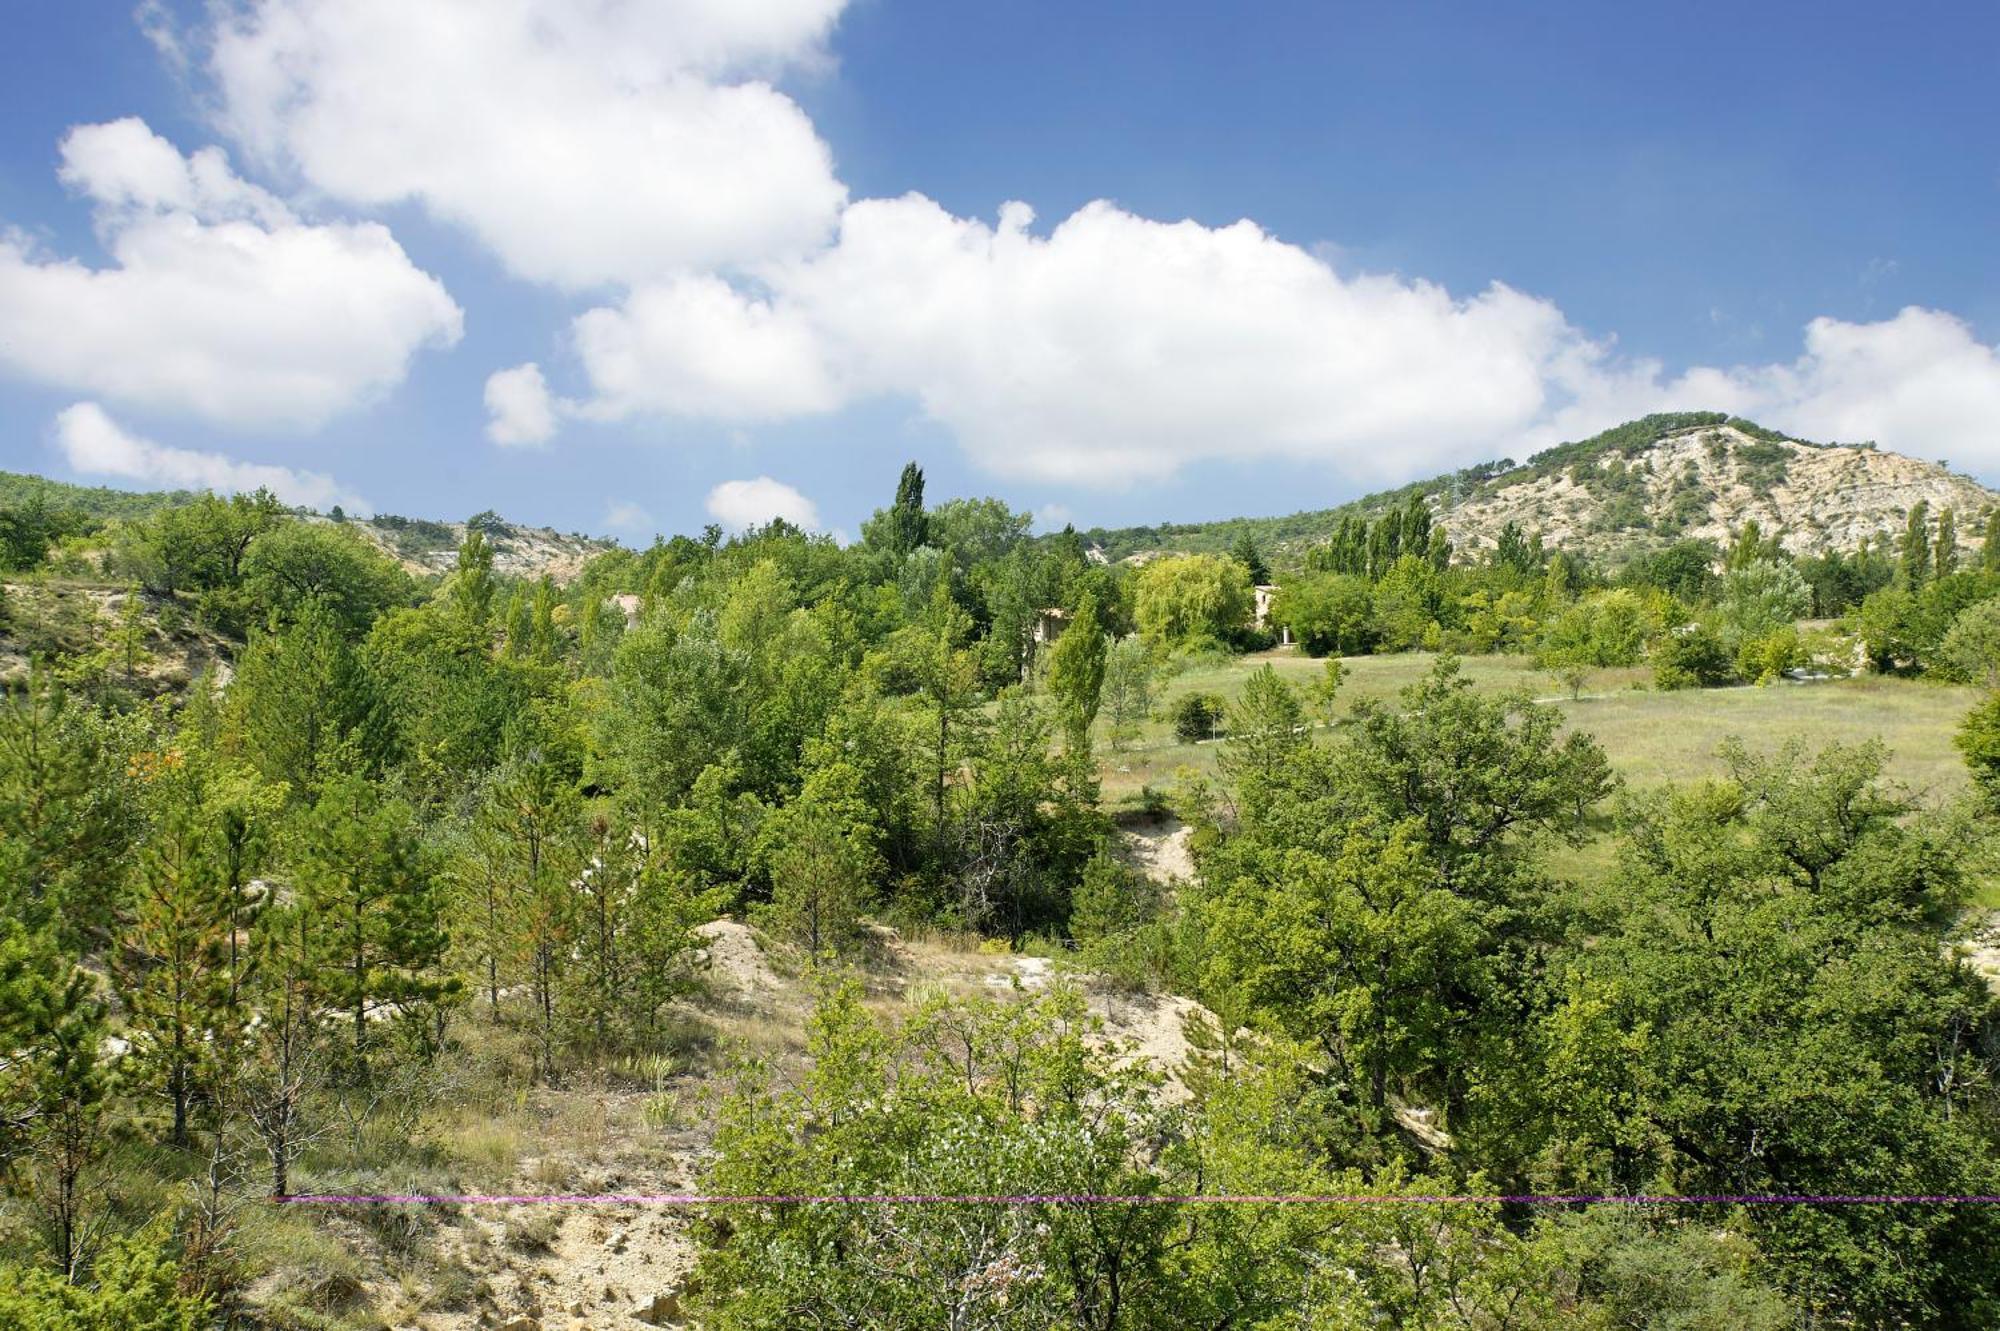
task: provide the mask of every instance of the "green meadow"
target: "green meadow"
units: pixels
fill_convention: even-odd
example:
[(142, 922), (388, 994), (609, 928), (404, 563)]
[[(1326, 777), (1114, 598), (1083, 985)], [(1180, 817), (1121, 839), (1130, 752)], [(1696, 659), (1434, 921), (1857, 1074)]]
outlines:
[[(1573, 726), (1594, 734), (1632, 791), (1721, 773), (1720, 747), (1733, 736), (1755, 751), (1772, 751), (1796, 735), (1812, 746), (1879, 740), (1889, 749), (1889, 774), (1925, 800), (1947, 800), (1966, 786), (1966, 769), (1952, 742), (1956, 724), (1979, 696), (1974, 689), (1882, 675), (1706, 690), (1657, 691), (1643, 668), (1592, 671), (1578, 698), (1523, 656), (1463, 657), (1462, 672), (1483, 692), (1523, 691), (1563, 709)], [(1121, 749), (1112, 749), (1107, 725), (1100, 717), (1097, 740), (1107, 804), (1135, 806), (1148, 788), (1168, 794), (1185, 770), (1214, 774), (1219, 742), (1179, 743), (1165, 717), (1176, 698), (1203, 691), (1234, 701), (1251, 671), (1266, 663), (1300, 687), (1321, 676), (1325, 663), (1292, 650), (1281, 650), (1193, 665), (1169, 679), (1140, 734)], [(1389, 699), (1429, 670), (1435, 658), (1426, 652), (1345, 658), (1336, 716), (1362, 698)]]

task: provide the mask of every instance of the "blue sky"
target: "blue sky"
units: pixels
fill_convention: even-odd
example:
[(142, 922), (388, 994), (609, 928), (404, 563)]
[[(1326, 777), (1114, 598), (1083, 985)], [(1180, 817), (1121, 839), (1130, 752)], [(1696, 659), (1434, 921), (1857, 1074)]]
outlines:
[(938, 4), (891, 0), (434, 0), (268, 0), (223, 6), (81, 2), (15, 7), (0, 68), (0, 466), (119, 485), (274, 483), (300, 501), (445, 517), (481, 510), (628, 539), (783, 513), (851, 533), (916, 456), (938, 494), (989, 493), (1081, 526), (1286, 511), (1585, 433), (1649, 409), (1720, 407), (1816, 438), (1871, 439), (2000, 481), (2000, 166), (1991, 89), (2000, 81), (2000, 13), (1991, 6), (1721, 5)]

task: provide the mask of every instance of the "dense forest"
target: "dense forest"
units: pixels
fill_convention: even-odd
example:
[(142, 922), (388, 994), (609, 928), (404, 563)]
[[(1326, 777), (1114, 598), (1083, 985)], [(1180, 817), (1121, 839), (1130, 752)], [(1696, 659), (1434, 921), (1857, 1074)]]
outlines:
[[(261, 1285), (276, 1261), (253, 1233), (261, 1199), (433, 1177), (424, 1113), (482, 1079), (511, 1089), (632, 1080), (686, 1038), (680, 1005), (704, 983), (697, 926), (730, 914), (792, 948), (818, 992), (803, 1072), (743, 1063), (718, 1088), (701, 1190), (724, 1195), (1121, 1195), (1156, 1205), (771, 1203), (701, 1210), (686, 1310), (704, 1328), (1988, 1327), (2000, 1318), (2000, 1209), (1976, 1205), (1532, 1204), (1494, 1196), (2000, 1195), (2000, 1004), (1957, 955), (2000, 823), (2000, 693), (1964, 722), (1973, 794), (1940, 804), (1892, 784), (1879, 745), (1728, 752), (1724, 777), (1633, 800), (1591, 735), (1549, 703), (1473, 689), (1459, 655), (1520, 652), (1576, 688), (1590, 669), (1644, 664), (1664, 689), (1866, 669), (2000, 685), (2000, 515), (1911, 512), (1898, 540), (1802, 560), (1756, 527), (1600, 568), (1518, 529), (1475, 559), (1454, 552), (1421, 493), (1328, 520), (1260, 623), (1253, 589), (1272, 578), (1253, 535), (1218, 551), (1107, 565), (1074, 530), (1039, 537), (997, 499), (928, 503), (915, 464), (849, 547), (780, 523), (599, 555), (568, 585), (499, 575), (484, 523), (470, 523), (448, 575), (415, 577), (343, 522), (307, 521), (261, 494), (87, 508), (20, 486), (0, 506), (0, 634), (26, 661), (0, 707), (0, 1324), (56, 1331), (377, 1325)], [(1285, 636), (1330, 665), (1311, 690), (1259, 668), (1234, 703), (1202, 698), (1189, 734), (1220, 739), (1219, 774), (1154, 794), (1193, 828), (1194, 877), (1167, 891), (1129, 866), (1100, 792), (1100, 744), (1119, 744), (1173, 670)], [(951, 930), (1066, 957), (1073, 979), (1033, 993), (924, 998), (896, 1019), (865, 1002), (857, 977), (876, 928)], [(1185, 995), (1202, 1013), (1182, 1094), (1090, 1031), (1080, 984)], [(1342, 699), (1340, 655), (1432, 650), (1429, 671), (1394, 702)], [(215, 668), (167, 689), (146, 658), (195, 634), (220, 644)], [(60, 620), (54, 593), (85, 581), (123, 590), (105, 621)], [(1559, 874), (1556, 851), (1608, 835), (1616, 864), (1599, 882)], [(1307, 1194), (1434, 1200), (1306, 1206), (1192, 1199)]]

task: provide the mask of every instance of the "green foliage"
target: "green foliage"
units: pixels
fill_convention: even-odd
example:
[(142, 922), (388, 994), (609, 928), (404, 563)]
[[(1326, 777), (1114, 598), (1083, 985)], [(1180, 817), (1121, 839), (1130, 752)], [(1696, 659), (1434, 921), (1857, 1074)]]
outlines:
[(888, 546), (895, 554), (906, 556), (919, 547), (928, 544), (928, 527), (924, 502), (924, 474), (915, 462), (905, 465), (898, 482), (894, 503), (889, 511), (887, 540)]
[(1960, 724), (1955, 741), (1975, 779), (1990, 795), (2000, 797), (2000, 693), (1994, 693), (1970, 712)]
[(1490, 698), (1475, 692), (1454, 657), (1440, 656), (1427, 677), (1403, 692), (1398, 709), (1368, 699), (1353, 708), (1353, 741), (1345, 756), (1354, 793), (1388, 825), (1415, 817), (1423, 826), (1423, 843), (1446, 883), (1472, 896), (1498, 894), (1520, 866), (1526, 839), (1539, 832), (1573, 840), (1581, 835), (1583, 814), (1609, 794), (1616, 782), (1602, 751), (1586, 732), (1564, 731), (1562, 712), (1520, 696)]
[(1934, 571), (1933, 550), (1928, 523), (1929, 513), (1927, 501), (1919, 500), (1909, 511), (1903, 536), (1898, 551), (1897, 586), (1907, 592), (1919, 592), (1931, 579)]
[(48, 497), (40, 493), (31, 493), (19, 506), (0, 506), (0, 572), (32, 571), (42, 566), (52, 545), (66, 538), (93, 530), (96, 523), (82, 511), (72, 507), (56, 508), (51, 506)]
[(1147, 563), (1136, 576), (1135, 611), (1140, 632), (1152, 642), (1168, 649), (1187, 649), (1224, 644), (1245, 626), (1253, 610), (1251, 585), (1245, 568), (1234, 560), (1205, 554), (1164, 558)]
[(795, 942), (813, 959), (848, 949), (858, 929), (859, 917), (880, 874), (879, 833), (863, 795), (861, 772), (839, 760), (810, 772), (797, 798), (775, 811), (760, 828), (761, 851), (773, 885), (772, 901), (764, 917), (773, 929)]
[(1218, 761), (1222, 771), (1243, 790), (1259, 788), (1274, 779), (1297, 752), (1312, 742), (1305, 709), (1295, 690), (1267, 663), (1251, 673), (1236, 704), (1229, 713), (1228, 738)]
[(1107, 668), (1107, 644), (1094, 596), (1086, 591), (1050, 654), (1046, 683), (1056, 703), (1071, 749), (1087, 749), (1089, 729), (1096, 716), (1102, 700)]
[(1452, 1034), (1464, 1015), (1455, 998), (1477, 984), (1483, 929), (1475, 904), (1443, 885), (1424, 855), (1421, 825), (1412, 821), (1388, 830), (1359, 823), (1270, 864), (1275, 873), (1244, 872), (1204, 902), (1204, 923), (1211, 941), (1204, 984), (1212, 991), (1234, 993), (1288, 1034), (1329, 1050), (1356, 1081), (1370, 1110), (1383, 1115), (1391, 1086), (1441, 1085), (1457, 1047)]
[(1177, 739), (1183, 743), (1195, 743), (1213, 738), (1227, 710), (1225, 700), (1211, 693), (1192, 692), (1177, 698), (1169, 711), (1169, 719)]
[[(1271, 656), (1226, 709), (1207, 662), (1172, 711), (1182, 739), (1212, 738), (1228, 710), (1219, 790), (1195, 775), (1174, 790), (1195, 871), (1160, 885), (1119, 857), (1087, 743), (1100, 717), (1116, 748), (1155, 706), (1169, 659), (1245, 642), (1253, 566), (1316, 545), (1273, 609), (1310, 652), (1447, 646), (1532, 653), (1565, 670), (1629, 669), (1647, 650), (1661, 686), (1759, 677), (1842, 650), (1796, 620), (1844, 604), (1870, 652), (1894, 667), (1984, 680), (1999, 576), (1937, 557), (1920, 586), (1884, 588), (1885, 552), (1792, 561), (1763, 530), (1737, 532), (1723, 577), (1703, 543), (1674, 543), (1606, 577), (1516, 526), (1490, 556), (1454, 564), (1437, 515), (1503, 477), (1561, 465), (1626, 517), (1648, 518), (1644, 442), (1686, 418), (1661, 418), (1518, 467), (1474, 469), (1293, 530), (1280, 523), (1222, 528), (1198, 557), (1110, 567), (996, 499), (923, 504), (918, 470), (851, 549), (780, 523), (607, 555), (569, 586), (497, 575), (491, 514), (469, 521), (458, 568), (429, 598), (347, 527), (210, 499), (126, 521), (120, 555), (177, 585), (128, 598), (115, 626), (71, 579), (31, 577), (8, 612), (65, 660), (0, 706), (0, 1183), (21, 1269), (0, 1302), (36, 1289), (62, 1329), (95, 1324), (99, 1296), (138, 1288), (103, 1325), (186, 1331), (184, 1290), (253, 1290), (242, 1317), (277, 1321), (270, 1243), (233, 1243), (226, 1178), (255, 1161), (260, 1185), (374, 1188), (372, 1150), (431, 1175), (483, 1107), (628, 1081), (650, 1087), (649, 1128), (692, 1128), (667, 1077), (713, 1065), (683, 1006), (717, 913), (758, 919), (825, 983), (806, 1059), (736, 1079), (703, 1186), (769, 1192), (1479, 1193), (1549, 1191), (1997, 1191), (1994, 1002), (1954, 957), (1970, 903), (1987, 896), (1993, 801), (1932, 808), (1883, 783), (1879, 750), (1726, 752), (1726, 779), (1635, 800), (1611, 846), (1600, 806), (1617, 782), (1581, 720), (1683, 706), (1636, 696), (1562, 711), (1482, 689), (1526, 666), (1448, 657), (1396, 699), (1376, 696), (1408, 666)], [(1994, 1221), (1968, 1208), (1789, 1210), (1203, 1204), (1136, 1207), (776, 1205), (710, 1213), (690, 1299), (710, 1326), (1278, 1327), (1969, 1326), (1992, 1321)], [(1170, 1079), (1099, 1031), (1066, 982), (980, 1001), (861, 1002), (826, 963), (861, 942), (863, 910), (904, 926), (970, 930), (1018, 945), (1069, 939), (1093, 986), (1168, 992), (1101, 999), (1121, 1020), (1176, 1021), (1194, 1055)], [(115, 681), (160, 617), (250, 632), (230, 684), (137, 704)], [(1981, 786), (2000, 786), (2000, 711), (1969, 716), (1961, 740)], [(435, 554), (452, 536), (395, 519), (373, 530)], [(399, 1222), (363, 1226), (393, 1269), (413, 1242)], [(1069, 627), (1039, 660), (1034, 628), (1053, 609)], [(162, 1211), (129, 1268), (118, 1240)]]
[(1111, 644), (1105, 658), (1103, 679), (1099, 694), (1101, 707), (1108, 720), (1111, 745), (1115, 751), (1137, 734), (1139, 724), (1151, 715), (1162, 674), (1162, 667), (1152, 648), (1139, 637), (1126, 637)]
[(1375, 634), (1385, 646), (1395, 651), (1436, 646), (1435, 635), (1442, 620), (1447, 617), (1444, 576), (1426, 560), (1416, 555), (1402, 555), (1394, 561), (1374, 587)]
[(1804, 664), (1807, 660), (1797, 627), (1790, 625), (1780, 625), (1757, 637), (1744, 639), (1738, 648), (1735, 662), (1738, 675), (1752, 683), (1767, 684), (1775, 682), (1791, 670)]
[(1716, 580), (1714, 569), (1720, 557), (1713, 543), (1705, 540), (1688, 539), (1678, 541), (1660, 550), (1636, 556), (1620, 570), (1619, 581), (1626, 585), (1655, 587), (1685, 603), (1697, 603), (1708, 598)]
[(308, 601), (323, 605), (350, 639), (362, 637), (376, 618), (392, 607), (409, 601), (412, 591), (408, 577), (372, 545), (346, 527), (295, 521), (278, 524), (254, 543), (245, 558), (243, 570), (246, 591), (252, 606), (283, 621), (296, 618)]
[(72, 1284), (41, 1268), (9, 1272), (0, 1267), (0, 1323), (18, 1331), (200, 1331), (211, 1324), (212, 1310), (205, 1299), (183, 1293), (180, 1270), (157, 1238), (144, 1234), (110, 1244), (96, 1263), (89, 1284)]
[(375, 682), (345, 638), (341, 625), (326, 605), (314, 600), (301, 603), (289, 624), (252, 633), (228, 696), (232, 735), (246, 757), (267, 781), (285, 786), (296, 798), (310, 798), (331, 772), (363, 762), (381, 749)]
[(1697, 624), (1668, 630), (1655, 644), (1651, 654), (1655, 686), (1664, 690), (1716, 687), (1727, 682), (1734, 667), (1732, 657), (1719, 637), (1707, 627)]
[(491, 620), (496, 587), (493, 570), (494, 551), (483, 527), (476, 523), (467, 523), (465, 536), (459, 548), (456, 567), (447, 586), (450, 603), (460, 623), (470, 630), (483, 630)]
[(1976, 602), (1958, 614), (1941, 642), (1933, 670), (1941, 678), (1957, 682), (1974, 683), (1990, 689), (2000, 686), (2000, 597)]
[(1571, 605), (1545, 626), (1540, 656), (1545, 663), (1574, 663), (1599, 667), (1629, 666), (1640, 661), (1648, 643), (1663, 631), (1659, 610), (1630, 589), (1620, 588), (1591, 595)]
[(1167, 978), (1171, 942), (1159, 927), (1163, 905), (1160, 889), (1144, 874), (1108, 853), (1100, 853), (1087, 864), (1073, 896), (1069, 933), (1078, 946), (1081, 962), (1096, 974), (1133, 989), (1145, 989)]
[(1760, 559), (1729, 570), (1724, 577), (1713, 619), (1714, 632), (1732, 655), (1740, 651), (1744, 645), (1791, 625), (1808, 613), (1811, 603), (1810, 591), (1796, 569), (1788, 563)]
[(1308, 576), (1282, 585), (1272, 612), (1275, 623), (1289, 628), (1300, 646), (1311, 655), (1356, 655), (1369, 651), (1377, 639), (1373, 588), (1363, 576), (1333, 573)]
[(351, 1024), (352, 1054), (360, 1061), (371, 1048), (371, 1022), (379, 1018), (418, 1019), (424, 1006), (450, 995), (458, 985), (437, 971), (448, 942), (432, 865), (416, 836), (410, 808), (359, 775), (345, 771), (329, 779), (299, 825), (299, 889), (313, 925), (322, 981), (332, 1006), (345, 1014)]
[[(1628, 1042), (1621, 1083), (1631, 1089), (1613, 1136), (1560, 1109), (1553, 1124), (1569, 1176), (1592, 1187), (1643, 1188), (1663, 1177), (1690, 1191), (1831, 1193), (1979, 1191), (1997, 1175), (1990, 1147), (1976, 1143), (1990, 1130), (1991, 1069), (1977, 1049), (1996, 1018), (1993, 996), (1939, 946), (1966, 892), (1957, 820), (1910, 819), (1911, 803), (1880, 783), (1880, 748), (1830, 749), (1814, 757), (1794, 746), (1766, 760), (1731, 754), (1731, 779), (1633, 810), (1618, 912), (1601, 922), (1607, 936), (1573, 963), (1606, 986), (1606, 1019)], [(1976, 1325), (1995, 1294), (1993, 1271), (1970, 1256), (1993, 1243), (1993, 1218), (1960, 1208), (1816, 1210), (1773, 1208), (1741, 1219), (1787, 1289), (1826, 1318), (1868, 1324)]]
[(19, 921), (32, 930), (53, 929), (66, 946), (76, 950), (104, 941), (114, 909), (121, 865), (142, 831), (126, 755), (140, 743), (130, 722), (103, 717), (63, 691), (47, 674), (37, 673), (24, 690), (0, 695), (0, 918)]
[[(120, 556), (149, 589), (164, 596), (180, 592), (227, 592), (240, 586), (247, 554), (256, 540), (279, 524), (285, 510), (267, 490), (237, 495), (225, 499), (206, 494), (185, 505), (167, 508), (128, 528)], [(216, 603), (229, 610), (234, 607), (226, 600)]]
[(1269, 583), (1271, 575), (1258, 546), (1255, 536), (1246, 530), (1232, 544), (1229, 555), (1243, 566), (1253, 586)]

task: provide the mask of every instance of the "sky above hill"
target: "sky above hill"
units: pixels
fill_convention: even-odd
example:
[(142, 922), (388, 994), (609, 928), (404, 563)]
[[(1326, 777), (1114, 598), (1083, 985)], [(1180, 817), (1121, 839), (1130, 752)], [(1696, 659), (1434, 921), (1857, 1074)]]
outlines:
[(1412, 4), (847, 0), (82, 0), (10, 7), (0, 48), (0, 467), (131, 487), (271, 485), (294, 503), (456, 518), (478, 510), (625, 539), (782, 517), (844, 535), (889, 497), (902, 462), (920, 460), (934, 496), (995, 493), (1057, 527), (1284, 512), (1576, 437), (1654, 409), (1726, 409), (1809, 438), (1876, 442), (2000, 482), (2000, 10), (1988, 4)]

